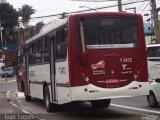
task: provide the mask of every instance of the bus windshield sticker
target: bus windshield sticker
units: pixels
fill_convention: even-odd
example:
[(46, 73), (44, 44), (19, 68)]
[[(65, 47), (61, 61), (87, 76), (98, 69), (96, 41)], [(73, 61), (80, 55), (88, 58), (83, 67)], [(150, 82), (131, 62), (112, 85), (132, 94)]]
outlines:
[(105, 69), (104, 71), (105, 65), (105, 64), (104, 60), (103, 60), (99, 61), (99, 62), (95, 64), (91, 64), (92, 72), (93, 70), (93, 75), (104, 74), (105, 74)]
[(134, 44), (132, 43), (130, 44), (110, 44), (96, 45), (87, 45), (87, 48), (90, 49), (98, 49), (111, 48), (133, 48), (134, 46)]

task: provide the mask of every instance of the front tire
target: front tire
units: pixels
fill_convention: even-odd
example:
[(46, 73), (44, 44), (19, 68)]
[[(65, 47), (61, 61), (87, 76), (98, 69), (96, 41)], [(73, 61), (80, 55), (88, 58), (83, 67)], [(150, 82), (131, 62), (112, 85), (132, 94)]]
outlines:
[(153, 107), (157, 107), (158, 105), (158, 103), (154, 94), (155, 93), (150, 92), (150, 93), (147, 97), (148, 102), (149, 106)]
[(101, 100), (91, 101), (91, 104), (93, 108), (99, 108), (97, 109), (102, 108), (106, 108), (110, 105), (111, 99), (107, 99), (105, 100)]

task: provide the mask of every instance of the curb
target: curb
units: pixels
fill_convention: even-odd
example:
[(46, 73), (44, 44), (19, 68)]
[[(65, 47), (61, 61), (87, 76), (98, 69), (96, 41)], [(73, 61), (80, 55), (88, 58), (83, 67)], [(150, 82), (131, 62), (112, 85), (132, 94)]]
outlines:
[(13, 92), (9, 91), (7, 91), (6, 96), (7, 100), (10, 101), (13, 99), (17, 98), (18, 96), (18, 91)]
[(0, 78), (0, 83), (5, 83), (17, 81), (16, 80), (15, 76), (14, 78), (10, 78), (8, 79), (7, 77), (7, 81), (5, 78), (1, 79)]

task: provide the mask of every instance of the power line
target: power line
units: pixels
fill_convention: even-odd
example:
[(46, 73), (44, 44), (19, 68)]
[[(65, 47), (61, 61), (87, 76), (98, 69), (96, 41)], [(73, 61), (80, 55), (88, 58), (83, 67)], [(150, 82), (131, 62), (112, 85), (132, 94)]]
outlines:
[(140, 13), (142, 13), (150, 4), (148, 2), (146, 5)]
[[(57, 14), (49, 15), (36, 17), (29, 18), (31, 19), (35, 19), (44, 18), (57, 16), (61, 16), (63, 14), (61, 13)], [(65, 12), (65, 14), (69, 14), (80, 13), (90, 11), (92, 10), (88, 9), (87, 10), (83, 10), (70, 12)], [(103, 9), (115, 7), (119, 6), (117, 5), (111, 5), (109, 6), (100, 7), (94, 8), (94, 9), (98, 10)], [(146, 0), (139, 0), (132, 2), (124, 3), (121, 5), (128, 5), (141, 2), (148, 1)], [(21, 20), (23, 20), (22, 18)]]
[(137, 9), (140, 10), (143, 8), (146, 2), (146, 0), (144, 4), (144, 2), (139, 5)]

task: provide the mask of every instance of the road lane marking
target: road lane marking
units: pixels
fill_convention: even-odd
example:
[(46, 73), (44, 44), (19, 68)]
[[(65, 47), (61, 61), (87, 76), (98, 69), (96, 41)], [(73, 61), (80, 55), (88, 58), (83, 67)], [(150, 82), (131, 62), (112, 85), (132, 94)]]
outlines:
[(31, 114), (29, 112), (25, 110), (21, 110), (22, 112), (26, 114)]
[(17, 105), (12, 102), (10, 102), (11, 105), (15, 107), (17, 107)]
[(157, 113), (155, 114), (160, 114), (160, 112), (154, 110), (150, 110), (139, 108), (134, 107), (126, 106), (115, 104), (111, 104), (111, 106), (123, 108), (128, 109), (139, 111), (144, 112), (155, 113), (153, 114)]
[(6, 96), (7, 100), (10, 101), (10, 91), (7, 91)]
[(22, 112), (26, 114), (31, 114), (26, 110), (22, 109), (17, 106), (17, 104), (16, 104), (11, 101), (10, 100), (10, 104), (15, 107), (17, 108)]

